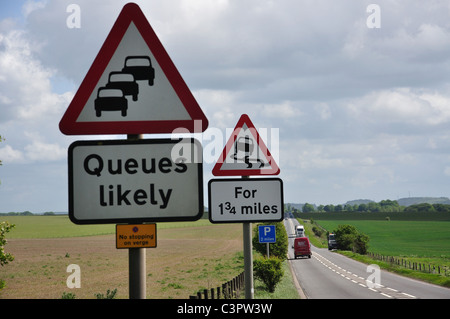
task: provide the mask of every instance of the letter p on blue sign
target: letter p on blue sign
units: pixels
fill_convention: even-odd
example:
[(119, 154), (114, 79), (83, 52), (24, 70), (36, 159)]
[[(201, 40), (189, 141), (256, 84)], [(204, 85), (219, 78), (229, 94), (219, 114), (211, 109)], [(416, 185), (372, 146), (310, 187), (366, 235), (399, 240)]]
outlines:
[(275, 225), (264, 225), (258, 227), (259, 235), (259, 243), (275, 243), (276, 241), (276, 236)]

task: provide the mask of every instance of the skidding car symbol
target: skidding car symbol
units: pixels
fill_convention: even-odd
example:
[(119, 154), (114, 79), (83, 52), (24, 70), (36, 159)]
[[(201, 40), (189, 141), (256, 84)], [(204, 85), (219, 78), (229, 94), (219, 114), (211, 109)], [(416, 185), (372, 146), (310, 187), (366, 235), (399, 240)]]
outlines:
[[(241, 137), (237, 140), (235, 144), (234, 153), (230, 157), (234, 159), (234, 160), (243, 161), (246, 165), (247, 163), (247, 168), (252, 168), (254, 164), (250, 162), (255, 162), (259, 163), (259, 168), (263, 167), (265, 165), (263, 161), (259, 158), (253, 159), (250, 158), (255, 148), (253, 140), (250, 137), (246, 136), (245, 137)], [(241, 155), (241, 157), (238, 156)]]
[(94, 102), (95, 106), (96, 116), (100, 117), (102, 111), (121, 111), (121, 115), (124, 117), (127, 115), (128, 103), (127, 99), (125, 98), (124, 93), (121, 89), (113, 89), (105, 87), (98, 88), (97, 97)]
[(110, 73), (109, 76), (108, 83), (106, 84), (106, 88), (111, 89), (121, 89), (125, 96), (132, 95), (133, 101), (137, 101), (139, 92), (139, 86), (136, 82), (133, 74), (115, 71)]
[(122, 70), (123, 73), (130, 73), (134, 75), (135, 80), (148, 80), (148, 83), (151, 87), (154, 83), (155, 73), (154, 67), (153, 69), (150, 58), (147, 56), (128, 56), (125, 60), (124, 66)]

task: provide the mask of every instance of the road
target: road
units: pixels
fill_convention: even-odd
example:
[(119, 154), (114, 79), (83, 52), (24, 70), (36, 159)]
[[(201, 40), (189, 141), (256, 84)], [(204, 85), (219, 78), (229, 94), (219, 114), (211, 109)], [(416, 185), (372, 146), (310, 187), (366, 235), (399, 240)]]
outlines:
[(284, 222), (289, 238), (289, 261), (299, 284), (306, 298), (311, 299), (430, 299), (450, 299), (450, 289), (426, 283), (391, 273), (382, 270), (368, 269), (368, 265), (364, 264), (323, 248), (312, 247), (312, 259), (304, 258), (294, 259), (292, 247), (295, 227), (299, 224), (295, 218), (286, 218)]

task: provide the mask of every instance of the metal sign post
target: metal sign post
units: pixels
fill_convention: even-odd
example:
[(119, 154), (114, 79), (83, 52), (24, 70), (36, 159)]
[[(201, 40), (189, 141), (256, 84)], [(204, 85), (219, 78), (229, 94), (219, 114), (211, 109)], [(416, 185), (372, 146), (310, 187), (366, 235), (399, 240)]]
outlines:
[(245, 296), (246, 299), (253, 299), (254, 297), (253, 269), (252, 242), (252, 230), (251, 223), (243, 223), (243, 241), (244, 263), (244, 274)]
[[(247, 299), (254, 299), (254, 294), (253, 271), (253, 267), (252, 244), (252, 227), (250, 222), (243, 222), (243, 241), (244, 263), (244, 275), (245, 297)], [(249, 179), (249, 176), (242, 176), (242, 179)]]
[[(129, 299), (146, 299), (146, 252), (145, 248), (130, 248), (129, 251)], [(143, 134), (133, 135), (127, 135), (127, 140), (136, 140), (143, 139)]]

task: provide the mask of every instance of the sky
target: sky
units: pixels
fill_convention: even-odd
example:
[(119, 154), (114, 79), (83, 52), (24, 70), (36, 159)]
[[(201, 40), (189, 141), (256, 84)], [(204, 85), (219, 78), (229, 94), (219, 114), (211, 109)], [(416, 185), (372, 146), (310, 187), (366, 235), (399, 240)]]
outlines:
[[(204, 165), (205, 204), (207, 201), (207, 183), (212, 177), (213, 159), (220, 151), (206, 147), (213, 137), (221, 137), (223, 145), (242, 114), (248, 114), (257, 129), (267, 133), (263, 140), (276, 158), (284, 188), (284, 201), (288, 203), (341, 204), (354, 199), (382, 200), (421, 196), (450, 197), (450, 2), (446, 0), (338, 0), (164, 0), (136, 1), (155, 31), (209, 121), (209, 129), (197, 137), (211, 153)], [(124, 139), (125, 135), (81, 136), (66, 136), (59, 131), (59, 123), (126, 1), (75, 0), (13, 1), (0, 0), (0, 135), (5, 139), (0, 145), (0, 211), (63, 212), (68, 210), (68, 183), (67, 150), (73, 141), (95, 139)], [(79, 5), (79, 25), (68, 25), (72, 4)], [(145, 134), (145, 138), (160, 137)]]

